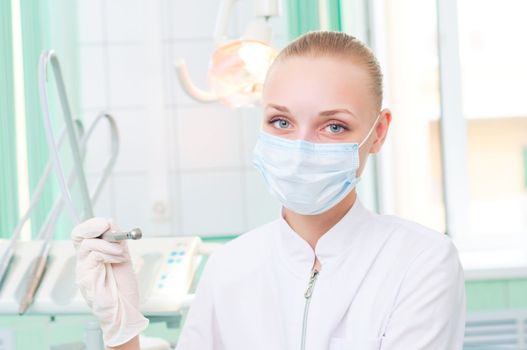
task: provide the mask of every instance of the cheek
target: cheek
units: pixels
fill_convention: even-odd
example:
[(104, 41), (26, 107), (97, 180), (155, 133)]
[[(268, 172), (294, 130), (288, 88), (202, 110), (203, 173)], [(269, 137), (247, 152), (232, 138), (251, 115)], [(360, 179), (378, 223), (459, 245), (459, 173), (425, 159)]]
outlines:
[(273, 132), (275, 129), (272, 125), (268, 123), (267, 119), (264, 117), (261, 122), (260, 125), (260, 130), (261, 130), (268, 133), (273, 133)]

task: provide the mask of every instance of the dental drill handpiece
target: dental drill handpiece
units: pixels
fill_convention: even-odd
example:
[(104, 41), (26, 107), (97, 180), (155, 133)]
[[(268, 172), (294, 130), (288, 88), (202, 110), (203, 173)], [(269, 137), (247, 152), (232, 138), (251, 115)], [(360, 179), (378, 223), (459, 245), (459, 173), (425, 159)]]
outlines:
[(116, 242), (129, 239), (132, 240), (137, 240), (142, 238), (142, 232), (139, 228), (135, 228), (129, 231), (112, 231), (109, 229), (104, 232), (99, 236), (97, 237), (107, 241)]

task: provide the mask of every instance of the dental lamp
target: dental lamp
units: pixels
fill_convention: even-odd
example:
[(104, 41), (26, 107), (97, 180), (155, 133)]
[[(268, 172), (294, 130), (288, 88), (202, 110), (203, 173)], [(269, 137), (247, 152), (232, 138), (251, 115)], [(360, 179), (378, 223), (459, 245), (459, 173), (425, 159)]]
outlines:
[(215, 48), (209, 64), (208, 77), (210, 91), (205, 91), (192, 84), (185, 62), (181, 59), (177, 60), (175, 64), (178, 78), (183, 89), (191, 98), (200, 102), (215, 102), (219, 101), (233, 108), (254, 105), (259, 101), (264, 80), (270, 66), (277, 54), (277, 50), (270, 45), (271, 37), (271, 28), (268, 22), (268, 18), (279, 15), (279, 0), (255, 0), (255, 18), (250, 22), (246, 31), (241, 39), (229, 39), (226, 34), (233, 7), (238, 0), (225, 0), (221, 2), (214, 33), (214, 40)]

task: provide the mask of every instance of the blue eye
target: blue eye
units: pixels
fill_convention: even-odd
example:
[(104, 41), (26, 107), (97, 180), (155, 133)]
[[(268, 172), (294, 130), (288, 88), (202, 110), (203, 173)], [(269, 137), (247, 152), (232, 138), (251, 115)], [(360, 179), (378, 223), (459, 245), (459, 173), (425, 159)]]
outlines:
[(329, 124), (325, 129), (331, 133), (336, 134), (342, 133), (345, 129), (345, 127), (341, 125), (337, 124)]
[(290, 125), (290, 123), (286, 120), (282, 119), (278, 119), (271, 122), (271, 123), (275, 128), (282, 129), (288, 128)]

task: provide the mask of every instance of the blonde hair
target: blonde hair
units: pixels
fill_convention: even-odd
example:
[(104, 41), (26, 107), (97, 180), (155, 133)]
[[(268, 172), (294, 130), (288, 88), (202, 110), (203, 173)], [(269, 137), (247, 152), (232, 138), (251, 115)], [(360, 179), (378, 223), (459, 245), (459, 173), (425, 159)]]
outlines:
[(343, 58), (362, 66), (367, 70), (372, 82), (372, 92), (374, 96), (376, 105), (380, 110), (383, 97), (383, 75), (379, 64), (371, 49), (358, 39), (345, 33), (330, 31), (314, 31), (303, 35), (292, 42), (280, 51), (280, 52), (273, 63), (273, 67), (276, 63), (292, 57), (336, 57)]

